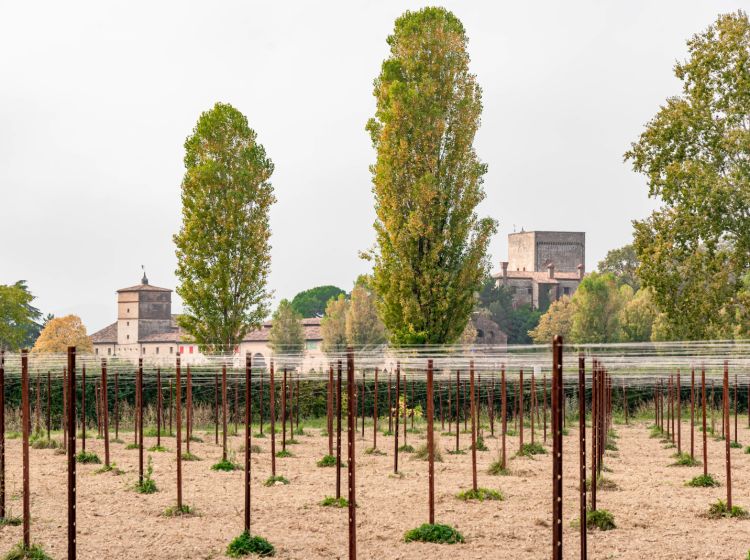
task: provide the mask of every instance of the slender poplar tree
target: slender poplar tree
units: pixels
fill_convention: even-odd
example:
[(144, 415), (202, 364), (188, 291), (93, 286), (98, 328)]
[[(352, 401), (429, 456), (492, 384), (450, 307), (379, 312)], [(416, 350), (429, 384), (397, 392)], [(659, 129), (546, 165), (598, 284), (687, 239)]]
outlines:
[(486, 250), (497, 224), (490, 218), (478, 218), (476, 208), (485, 195), (482, 185), (487, 166), (479, 161), (473, 145), (481, 114), (481, 90), (469, 68), (468, 40), (461, 21), (446, 9), (429, 7), (415, 12), (408, 11), (396, 20), (393, 34), (387, 40), (391, 54), (384, 62), (373, 87), (378, 107), (367, 127), (378, 156), (371, 167), (376, 214), (376, 247), (364, 256), (374, 261), (373, 288), (377, 295), (380, 314), (394, 344), (450, 343), (458, 340), (463, 332), (475, 302), (475, 296), (489, 267)]
[(182, 183), (182, 227), (174, 237), (178, 262), (177, 274), (179, 281), (177, 291), (184, 303), (184, 314), (179, 317), (179, 324), (207, 351), (232, 350), (249, 330), (260, 326), (269, 309), (269, 296), (267, 285), (270, 261), (270, 243), (269, 210), (275, 199), (269, 178), (273, 172), (273, 165), (244, 115), (229, 104), (217, 103), (213, 108), (201, 115), (192, 133), (185, 142), (185, 173)]

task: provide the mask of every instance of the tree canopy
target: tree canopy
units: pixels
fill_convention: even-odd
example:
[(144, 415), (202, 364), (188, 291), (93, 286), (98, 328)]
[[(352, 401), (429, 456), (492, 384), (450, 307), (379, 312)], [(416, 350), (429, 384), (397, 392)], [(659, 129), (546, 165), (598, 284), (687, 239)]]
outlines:
[(305, 339), (304, 328), (301, 319), (303, 318), (293, 309), (289, 300), (283, 299), (272, 316), (272, 325), (269, 337), (269, 345), (272, 350), (279, 358), (280, 365), (297, 365), (299, 361), (298, 356), (304, 352), (305, 346)]
[(508, 344), (527, 344), (532, 342), (529, 332), (536, 327), (542, 314), (540, 311), (532, 309), (530, 305), (513, 306), (513, 290), (510, 286), (498, 285), (495, 279), (487, 276), (480, 291), (477, 306), (478, 310), (487, 310), (490, 319), (497, 323), (501, 330), (508, 335)]
[(244, 115), (229, 104), (219, 103), (201, 115), (192, 133), (185, 142), (185, 173), (182, 183), (182, 227), (174, 237), (178, 263), (177, 274), (179, 281), (177, 292), (184, 302), (184, 312), (179, 318), (180, 325), (207, 351), (230, 349), (237, 345), (248, 331), (259, 327), (267, 314), (269, 294), (266, 287), (270, 264), (270, 243), (269, 210), (275, 200), (269, 180), (274, 168)]
[(323, 317), (329, 300), (337, 298), (341, 294), (345, 294), (345, 291), (333, 285), (324, 285), (315, 287), (298, 293), (294, 297), (291, 302), (293, 309), (303, 317)]
[(376, 161), (371, 167), (376, 216), (376, 248), (366, 255), (374, 261), (373, 282), (380, 314), (394, 344), (453, 343), (462, 335), (475, 302), (475, 295), (489, 267), (486, 250), (497, 224), (490, 218), (478, 219), (476, 208), (485, 195), (482, 185), (487, 166), (479, 161), (473, 145), (482, 110), (481, 90), (469, 69), (468, 40), (461, 21), (445, 8), (427, 8), (414, 12), (408, 11), (396, 20), (393, 34), (386, 39), (391, 51), (375, 81), (376, 114), (367, 125), (376, 153)]
[(745, 278), (750, 270), (750, 126), (750, 22), (746, 13), (740, 11), (720, 16), (710, 27), (688, 40), (688, 59), (675, 65), (674, 73), (682, 83), (682, 92), (668, 99), (625, 155), (635, 170), (648, 178), (649, 196), (659, 201), (661, 206), (646, 219), (635, 222), (635, 248), (639, 261), (638, 275), (644, 285), (653, 289), (653, 298), (662, 313), (660, 332), (668, 332), (672, 338), (697, 339), (730, 336), (735, 326), (749, 323)]
[(597, 268), (600, 273), (613, 273), (619, 285), (625, 284), (630, 286), (636, 292), (640, 287), (640, 282), (637, 276), (637, 270), (639, 261), (633, 244), (628, 244), (620, 248), (609, 250), (604, 259), (599, 262)]
[(349, 344), (355, 348), (365, 348), (379, 345), (386, 342), (386, 333), (385, 328), (378, 315), (375, 300), (375, 296), (362, 285), (355, 285), (352, 291), (350, 304), (346, 317), (346, 336)]
[(39, 335), (41, 327), (39, 321), (41, 314), (39, 310), (31, 305), (34, 298), (27, 286), (25, 281), (21, 280), (11, 285), (0, 285), (0, 349), (15, 351), (32, 346)]
[(336, 298), (329, 300), (326, 307), (324, 316), (321, 320), (322, 351), (331, 355), (341, 354), (345, 351), (348, 343), (347, 338), (346, 326), (349, 307), (349, 302), (343, 293)]
[(32, 349), (33, 353), (66, 353), (69, 346), (76, 346), (77, 353), (89, 353), (93, 351), (93, 344), (80, 318), (75, 315), (69, 315), (52, 319), (47, 322), (44, 328), (41, 332)]

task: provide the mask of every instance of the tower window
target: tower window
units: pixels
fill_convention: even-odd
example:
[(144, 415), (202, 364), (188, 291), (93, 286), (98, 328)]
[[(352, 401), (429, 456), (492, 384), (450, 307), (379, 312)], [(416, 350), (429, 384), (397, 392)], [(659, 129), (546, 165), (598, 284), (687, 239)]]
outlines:
[(157, 345), (156, 350), (156, 352), (154, 353), (159, 354), (159, 348)]
[(129, 334), (126, 335), (126, 340), (129, 340)]
[(172, 354), (173, 352), (173, 347), (170, 346), (169, 349), (169, 353)]

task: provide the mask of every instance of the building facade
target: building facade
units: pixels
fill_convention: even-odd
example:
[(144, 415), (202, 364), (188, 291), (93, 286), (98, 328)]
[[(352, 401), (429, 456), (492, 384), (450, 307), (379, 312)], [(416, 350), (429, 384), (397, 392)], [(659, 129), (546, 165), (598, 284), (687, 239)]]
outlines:
[[(135, 362), (141, 357), (150, 362), (173, 363), (179, 352), (183, 364), (199, 364), (207, 361), (207, 357), (202, 354), (199, 346), (177, 324), (177, 315), (171, 313), (171, 298), (172, 290), (150, 285), (145, 273), (140, 284), (117, 290), (117, 321), (91, 335), (95, 354), (100, 357), (126, 359)], [(269, 367), (273, 353), (269, 345), (271, 322), (265, 322), (259, 329), (249, 332), (233, 353), (239, 363), (249, 352), (256, 367)], [(325, 359), (320, 349), (322, 340), (319, 318), (307, 318), (302, 320), (305, 337), (305, 353), (302, 367), (306, 370), (325, 366)]]
[(513, 292), (513, 303), (515, 307), (529, 305), (536, 310), (546, 311), (550, 304), (564, 296), (572, 296), (583, 278), (585, 269), (585, 232), (524, 231), (508, 235), (508, 261), (501, 262), (501, 271), (493, 275), (497, 284), (509, 287)]

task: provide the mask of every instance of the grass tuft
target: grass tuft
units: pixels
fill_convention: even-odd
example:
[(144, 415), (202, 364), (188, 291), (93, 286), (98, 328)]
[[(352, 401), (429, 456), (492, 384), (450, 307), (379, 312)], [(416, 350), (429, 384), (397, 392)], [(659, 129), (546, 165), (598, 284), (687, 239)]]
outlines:
[[(426, 443), (416, 450), (414, 458), (427, 461), (429, 458), (429, 453), (428, 446)], [(443, 462), (443, 457), (439, 447), (434, 446), (434, 461), (439, 462)]]
[(718, 501), (711, 505), (707, 514), (707, 517), (714, 519), (725, 518), (748, 518), (748, 512), (743, 508), (739, 506), (732, 506), (730, 510), (725, 501), (719, 499)]
[(202, 459), (196, 455), (191, 452), (183, 452), (180, 458), (184, 461), (201, 461)]
[(547, 452), (543, 445), (537, 442), (532, 443), (525, 443), (516, 454), (518, 456), (531, 457), (535, 455), (546, 454)]
[(504, 497), (501, 492), (495, 490), (478, 487), (476, 490), (470, 489), (460, 492), (456, 496), (457, 498), (465, 501), (474, 500), (480, 501), (491, 500), (495, 500), (500, 501), (504, 499)]
[(710, 473), (706, 475), (700, 475), (695, 477), (686, 483), (686, 486), (693, 487), (717, 487), (721, 485), (717, 480), (716, 481)]
[(116, 466), (116, 463), (113, 462), (109, 465), (104, 465), (98, 469), (93, 472), (96, 474), (100, 474), (110, 472), (117, 476), (124, 474), (124, 470), (121, 469)]
[(14, 547), (4, 556), (4, 560), (52, 560), (43, 550), (40, 545), (32, 544), (30, 547), (26, 548), (23, 543), (19, 543)]
[(8, 516), (0, 519), (0, 527), (11, 526), (20, 526), (23, 521), (21, 517), (13, 516)]
[(414, 453), (415, 450), (413, 446), (407, 444), (398, 448), (399, 451), (405, 453)]
[(320, 467), (336, 467), (336, 457), (332, 455), (326, 455), (316, 462), (317, 466)]
[(228, 459), (223, 459), (210, 467), (212, 470), (217, 471), (229, 472), (240, 469), (240, 466), (236, 464)]
[(337, 498), (329, 496), (326, 496), (320, 503), (321, 506), (326, 507), (334, 507), (341, 508), (348, 507), (349, 504), (347, 499), (343, 498), (344, 497)]
[(276, 453), (276, 457), (279, 458), (286, 458), (293, 457), (293, 455), (290, 451), (286, 450), (281, 450)]
[(251, 536), (248, 532), (244, 532), (231, 541), (227, 548), (226, 554), (230, 557), (236, 558), (253, 554), (262, 557), (270, 557), (275, 555), (275, 549), (265, 538), (258, 536)]
[(31, 445), (32, 449), (57, 449), (61, 447), (61, 443), (57, 440), (53, 439), (35, 439)]
[(386, 453), (377, 448), (373, 447), (369, 448), (367, 448), (364, 453), (367, 455), (371, 455), (382, 456), (386, 455)]
[(148, 449), (149, 452), (166, 452), (169, 450), (163, 446), (159, 445), (155, 445)]
[(591, 511), (587, 511), (586, 518), (587, 528), (591, 529), (596, 528), (602, 531), (607, 531), (616, 528), (613, 515), (609, 511), (602, 509)]
[(452, 450), (448, 450), (448, 454), (451, 455), (465, 455), (466, 453), (466, 451), (461, 449), (450, 449)]
[[(618, 488), (617, 484), (609, 478), (605, 477), (600, 474), (597, 477), (597, 484), (596, 486), (597, 490), (607, 491), (608, 490), (617, 490)], [(586, 478), (586, 489), (589, 490), (591, 489), (591, 478)]]
[(731, 441), (730, 444), (730, 448), (737, 449), (738, 449), (742, 448), (742, 444), (736, 441)]
[(97, 455), (93, 452), (89, 452), (81, 451), (76, 456), (76, 462), (83, 464), (101, 464), (101, 461)]
[(499, 460), (492, 463), (488, 469), (488, 474), (496, 476), (506, 476), (510, 475), (510, 470), (502, 466), (502, 462)]
[(437, 524), (424, 524), (419, 527), (406, 532), (404, 536), (404, 542), (415, 542), (413, 541), (447, 544), (464, 543), (465, 539), (458, 531), (449, 525)]
[(269, 487), (277, 485), (288, 485), (290, 481), (283, 476), (279, 475), (269, 477), (264, 483), (263, 482), (264, 486)]
[(168, 507), (163, 513), (163, 516), (168, 517), (186, 516), (191, 515), (195, 515), (195, 509), (188, 505), (184, 504), (180, 507), (176, 505)]
[(486, 445), (484, 441), (484, 438), (480, 437), (479, 436), (476, 440), (476, 450), (479, 451), (488, 451), (488, 447)]
[(702, 464), (688, 453), (684, 452), (680, 454), (674, 454), (673, 457), (677, 460), (670, 466), (696, 466)]
[(134, 443), (129, 443), (131, 444), (126, 445), (125, 449), (128, 450), (140, 449), (138, 448), (140, 447), (138, 444)]

